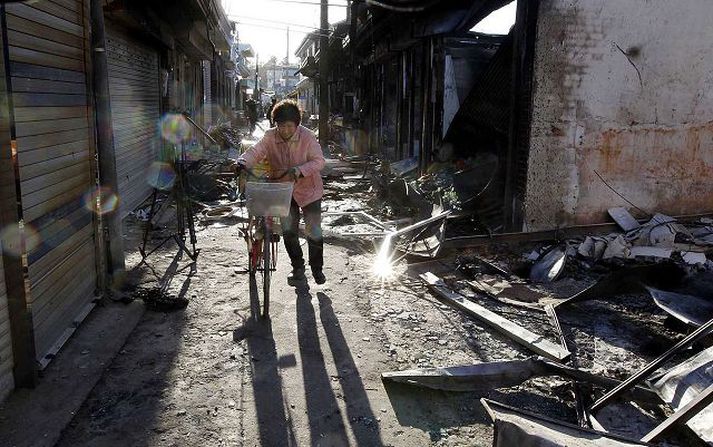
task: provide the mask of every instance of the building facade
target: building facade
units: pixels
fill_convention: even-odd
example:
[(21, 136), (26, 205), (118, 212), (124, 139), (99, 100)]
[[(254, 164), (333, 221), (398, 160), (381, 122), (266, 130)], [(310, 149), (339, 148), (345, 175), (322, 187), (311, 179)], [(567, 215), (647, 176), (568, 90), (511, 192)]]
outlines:
[[(172, 142), (160, 137), (160, 123), (167, 114), (190, 114), (205, 127), (229, 116), (236, 76), (230, 49), (235, 35), (218, 1), (210, 0), (181, 0), (172, 9), (157, 1), (111, 1), (69, 0), (60, 2), (12, 3), (2, 8), (3, 35), (0, 90), (5, 99), (0, 106), (0, 244), (2, 251), (0, 266), (0, 400), (16, 386), (34, 386), (40, 370), (46, 366), (82, 322), (109, 285), (110, 262), (108, 253), (117, 241), (105, 236), (110, 216), (124, 217), (151, 194), (152, 186), (148, 173), (153, 163), (163, 160), (160, 152)], [(99, 77), (107, 80), (109, 111), (102, 121), (108, 123), (112, 142), (108, 154), (97, 151), (98, 113), (95, 109), (95, 81)], [(91, 39), (101, 35), (91, 25), (103, 17), (104, 41), (97, 44), (106, 60), (106, 73), (96, 74)], [(98, 188), (101, 181), (113, 175), (117, 180), (114, 190)], [(106, 172), (105, 157), (111, 157), (114, 172)], [(91, 6), (104, 8), (92, 17)]]

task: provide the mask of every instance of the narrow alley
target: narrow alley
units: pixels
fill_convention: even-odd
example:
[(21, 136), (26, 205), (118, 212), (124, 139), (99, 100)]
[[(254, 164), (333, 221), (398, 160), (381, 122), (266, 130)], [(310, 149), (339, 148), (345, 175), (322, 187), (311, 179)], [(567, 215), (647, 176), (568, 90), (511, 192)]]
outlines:
[(713, 82), (711, 3), (706, 0), (303, 0), (31, 0), (0, 2), (0, 252), (0, 447), (359, 446), (670, 446), (713, 446)]
[[(435, 408), (419, 408), (416, 403), (402, 400), (403, 389), (392, 396), (385, 391), (379, 374), (400, 364), (389, 353), (390, 338), (380, 326), (373, 296), (388, 293), (371, 272), (372, 254), (362, 245), (335, 240), (327, 244), (325, 273), (331, 279), (325, 286), (289, 287), (282, 276), (274, 277), (270, 321), (253, 328), (248, 324), (250, 313), (246, 274), (236, 273), (247, 260), (233, 225), (216, 222), (198, 231), (201, 255), (193, 271), (189, 259), (177, 259), (175, 249), (168, 249), (135, 271), (141, 289), (149, 291), (166, 283), (165, 272), (175, 272), (165, 293), (188, 298), (186, 310), (162, 313), (148, 311), (60, 440), (59, 446), (97, 445), (423, 445), (447, 436), (433, 418)], [(451, 396), (439, 405), (443, 411), (437, 418), (450, 426), (464, 418), (457, 409), (468, 407), (484, 416), (473, 397)], [(444, 311), (432, 316), (435, 327), (448, 323), (456, 314)], [(466, 443), (471, 429), (480, 430), (486, 446), (489, 435), (485, 427), (464, 428), (462, 442)], [(288, 268), (287, 254), (280, 248), (277, 272)], [(127, 257), (127, 266), (141, 262), (138, 254)], [(397, 416), (391, 406), (395, 404), (407, 407)], [(404, 308), (414, 298), (404, 295)], [(405, 418), (408, 424), (404, 427), (398, 418)]]

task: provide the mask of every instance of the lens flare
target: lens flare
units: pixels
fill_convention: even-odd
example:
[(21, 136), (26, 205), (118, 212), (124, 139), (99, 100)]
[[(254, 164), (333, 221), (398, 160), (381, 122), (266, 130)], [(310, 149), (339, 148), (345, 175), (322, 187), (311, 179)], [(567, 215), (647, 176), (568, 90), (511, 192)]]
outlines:
[(176, 173), (170, 163), (156, 161), (151, 164), (147, 170), (146, 175), (147, 183), (154, 188), (161, 190), (170, 190), (174, 185), (176, 178)]
[(98, 187), (100, 188), (93, 189), (84, 194), (83, 201), (85, 208), (100, 215), (103, 215), (114, 211), (118, 209), (120, 201), (118, 195), (113, 192), (110, 188), (104, 187)]
[(17, 225), (8, 225), (0, 231), (0, 237), (3, 241), (10, 242), (7, 244), (2, 246), (2, 250), (14, 256), (19, 256), (23, 255), (20, 243), (20, 233), (24, 236), (25, 253), (31, 252), (39, 246), (41, 242), (41, 236), (30, 224), (19, 224)]
[(190, 139), (192, 130), (191, 125), (183, 115), (179, 114), (170, 113), (163, 116), (159, 121), (159, 126), (162, 138), (174, 144), (179, 144)]
[(392, 247), (392, 235), (388, 234), (384, 239), (372, 267), (372, 273), (378, 278), (384, 281), (392, 277), (394, 274), (391, 249)]

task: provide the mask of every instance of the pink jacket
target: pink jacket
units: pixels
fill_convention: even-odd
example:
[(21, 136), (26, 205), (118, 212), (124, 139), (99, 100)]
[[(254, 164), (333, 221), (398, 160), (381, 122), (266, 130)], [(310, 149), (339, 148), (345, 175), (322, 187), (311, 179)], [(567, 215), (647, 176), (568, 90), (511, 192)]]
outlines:
[[(247, 150), (241, 157), (246, 167), (251, 168), (267, 156), (271, 169), (271, 175), (275, 177), (280, 176), (293, 167), (297, 167), (301, 173), (295, 184), (293, 192), (293, 198), (300, 207), (305, 206), (321, 198), (324, 191), (320, 171), (325, 167), (325, 162), (321, 148), (313, 132), (300, 125), (291, 139), (286, 142), (279, 135), (276, 128), (272, 128), (266, 131), (262, 139), (253, 147)], [(290, 181), (289, 177), (284, 177), (279, 181)]]

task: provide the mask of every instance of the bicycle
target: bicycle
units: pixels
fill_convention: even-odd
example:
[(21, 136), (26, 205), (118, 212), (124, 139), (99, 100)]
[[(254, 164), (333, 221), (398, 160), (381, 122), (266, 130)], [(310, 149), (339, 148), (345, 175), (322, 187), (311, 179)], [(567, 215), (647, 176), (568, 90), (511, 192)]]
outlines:
[(273, 178), (257, 174), (245, 167), (240, 170), (258, 181), (246, 181), (242, 190), (243, 185), (238, 174), (239, 206), (248, 210), (248, 218), (245, 224), (239, 229), (247, 245), (248, 253), (248, 267), (251, 309), (254, 317), (260, 316), (260, 311), (257, 280), (259, 272), (262, 278), (263, 298), (263, 305), (262, 318), (269, 318), (270, 292), (271, 273), (276, 270), (278, 245), (281, 236), (274, 231), (275, 218), (288, 216), (295, 182), (278, 182), (290, 173), (287, 171), (280, 176)]

